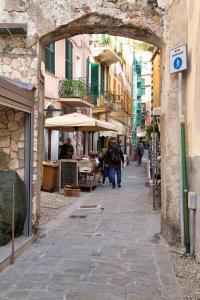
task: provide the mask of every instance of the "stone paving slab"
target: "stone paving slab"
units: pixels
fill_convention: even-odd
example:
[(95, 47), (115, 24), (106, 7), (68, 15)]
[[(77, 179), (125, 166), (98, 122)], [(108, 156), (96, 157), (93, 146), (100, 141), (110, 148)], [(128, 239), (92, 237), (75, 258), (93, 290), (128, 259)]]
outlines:
[[(14, 265), (9, 267), (0, 274), (0, 300), (14, 299), (27, 300), (126, 300), (182, 300), (176, 284), (176, 279), (169, 258), (168, 247), (160, 236), (160, 220), (159, 213), (152, 211), (151, 201), (148, 188), (145, 187), (146, 175), (145, 166), (139, 167), (133, 164), (123, 171), (123, 181), (122, 188), (113, 190), (108, 186), (101, 186), (91, 193), (86, 193), (70, 207), (65, 210), (58, 218), (44, 227), (39, 242), (33, 246), (19, 257)], [(93, 210), (93, 214), (88, 209), (84, 210), (85, 218), (69, 218), (82, 205), (95, 205), (103, 208), (101, 212)]]

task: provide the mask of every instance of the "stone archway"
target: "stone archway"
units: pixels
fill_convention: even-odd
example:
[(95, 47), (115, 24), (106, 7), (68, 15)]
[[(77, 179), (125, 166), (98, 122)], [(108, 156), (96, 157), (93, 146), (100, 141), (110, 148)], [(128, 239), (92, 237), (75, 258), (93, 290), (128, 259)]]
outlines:
[(66, 25), (62, 25), (57, 28), (53, 31), (48, 33), (41, 38), (40, 39), (42, 45), (46, 45), (52, 42), (62, 39), (81, 34), (106, 33), (111, 35), (124, 36), (130, 38), (141, 40), (155, 45), (161, 47), (163, 43), (163, 36), (162, 38), (163, 30), (162, 17), (158, 15), (155, 19), (158, 24), (154, 23), (150, 25), (150, 26), (142, 22), (138, 23), (138, 20), (129, 20), (128, 22), (124, 22), (121, 18), (117, 18), (113, 16), (103, 14), (95, 13), (91, 13), (83, 16), (74, 20)]

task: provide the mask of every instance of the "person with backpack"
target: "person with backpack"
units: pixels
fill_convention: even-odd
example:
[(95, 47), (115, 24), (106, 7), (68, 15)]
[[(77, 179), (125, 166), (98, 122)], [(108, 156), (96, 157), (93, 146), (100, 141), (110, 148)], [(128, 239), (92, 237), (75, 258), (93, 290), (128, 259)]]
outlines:
[(102, 180), (102, 184), (105, 184), (107, 177), (109, 181), (109, 184), (111, 184), (110, 175), (110, 170), (108, 165), (107, 152), (107, 148), (103, 148), (101, 154), (99, 158), (99, 166), (101, 170), (103, 176)]
[(121, 164), (124, 163), (124, 158), (123, 153), (119, 146), (117, 144), (115, 140), (111, 141), (110, 145), (107, 151), (107, 157), (108, 165), (110, 172), (110, 178), (112, 185), (112, 189), (116, 188), (116, 178), (114, 177), (117, 177), (117, 184), (118, 188), (121, 188)]

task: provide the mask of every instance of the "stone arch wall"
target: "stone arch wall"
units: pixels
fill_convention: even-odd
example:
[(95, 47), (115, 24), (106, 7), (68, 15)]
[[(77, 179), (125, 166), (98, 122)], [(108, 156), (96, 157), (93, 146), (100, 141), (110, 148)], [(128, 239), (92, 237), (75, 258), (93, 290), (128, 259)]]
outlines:
[(40, 38), (42, 45), (46, 45), (51, 42), (77, 35), (81, 34), (104, 33), (113, 35), (124, 36), (145, 41), (151, 43), (160, 47), (163, 43), (163, 39), (162, 35), (163, 31), (162, 24), (162, 16), (157, 16), (156, 23), (150, 25), (138, 23), (137, 19), (130, 20), (125, 22), (122, 18), (106, 14), (94, 13), (90, 13), (78, 18), (67, 24), (62, 25), (58, 27), (53, 31), (49, 32)]

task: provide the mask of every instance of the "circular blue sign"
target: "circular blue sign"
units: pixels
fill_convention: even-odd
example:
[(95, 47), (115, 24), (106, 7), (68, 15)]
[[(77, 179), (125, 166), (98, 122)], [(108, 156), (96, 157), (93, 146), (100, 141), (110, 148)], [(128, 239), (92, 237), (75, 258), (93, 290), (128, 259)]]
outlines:
[(181, 69), (183, 62), (181, 57), (177, 57), (174, 61), (174, 65), (173, 63), (175, 69), (177, 70)]

